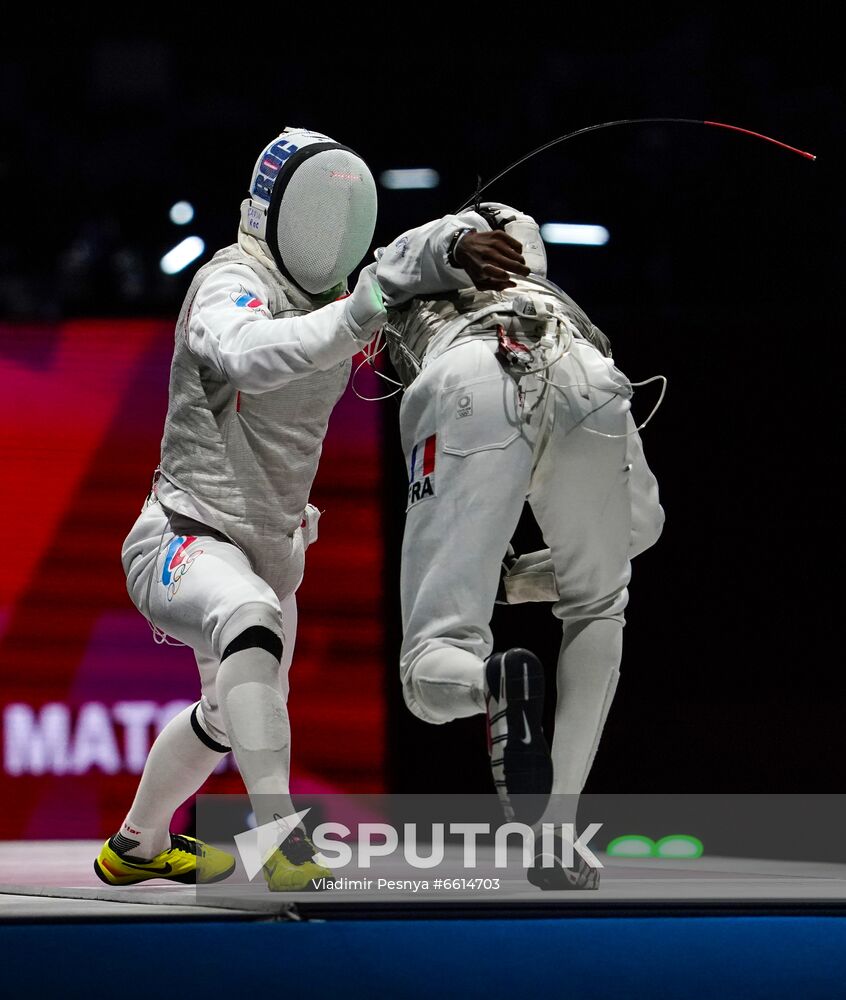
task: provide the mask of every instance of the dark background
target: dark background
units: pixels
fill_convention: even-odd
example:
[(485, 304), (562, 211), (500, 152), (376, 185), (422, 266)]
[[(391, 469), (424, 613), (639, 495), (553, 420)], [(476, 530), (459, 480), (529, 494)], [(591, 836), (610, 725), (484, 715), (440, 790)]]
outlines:
[[(440, 171), (442, 185), (433, 191), (381, 192), (377, 246), (409, 227), (454, 210), (473, 190), (477, 172), (488, 178), (520, 154), (565, 131), (624, 116), (676, 116), (732, 122), (819, 154), (816, 164), (746, 137), (693, 126), (636, 126), (578, 138), (529, 162), (487, 193), (547, 221), (596, 222), (612, 233), (605, 248), (549, 247), (549, 272), (612, 338), (616, 361), (634, 381), (661, 372), (670, 380), (665, 405), (643, 436), (648, 459), (659, 480), (668, 521), (660, 544), (635, 562), (621, 681), (589, 785), (591, 791), (842, 791), (846, 775), (840, 618), (840, 380), (843, 103), (842, 57), (835, 24), (811, 6), (744, 18), (729, 6), (698, 13), (622, 17), (610, 8), (588, 17), (475, 20), (462, 24), (420, 11), (360, 11), (302, 22), (252, 9), (118, 29), (47, 12), (2, 42), (0, 317), (24, 323), (80, 316), (175, 316), (192, 270), (167, 278), (157, 267), (161, 255), (188, 232), (201, 234), (209, 251), (233, 241), (251, 165), (262, 146), (288, 123), (321, 130), (357, 149), (374, 169), (427, 165)], [(394, 670), (399, 639), (398, 564), (406, 486), (393, 400), (384, 405), (389, 492), (385, 495), (389, 787), (405, 791), (484, 791), (489, 783), (480, 718), (436, 728), (419, 723), (403, 708)], [(529, 645), (553, 666), (559, 630), (544, 606), (497, 611), (497, 645)], [(182, 197), (196, 206), (196, 220), (183, 230), (169, 223), (168, 206)], [(641, 419), (652, 405), (648, 388), (634, 404)], [(519, 541), (534, 542), (528, 522)]]

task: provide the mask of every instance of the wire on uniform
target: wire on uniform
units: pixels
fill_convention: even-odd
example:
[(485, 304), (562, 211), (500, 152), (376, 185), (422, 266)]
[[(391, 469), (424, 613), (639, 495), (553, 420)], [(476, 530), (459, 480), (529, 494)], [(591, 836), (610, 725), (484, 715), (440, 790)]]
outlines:
[[(603, 392), (609, 391), (590, 382), (583, 364), (576, 354), (572, 354), (572, 349), (575, 338), (571, 323), (566, 319), (558, 318), (558, 325), (565, 328), (567, 336), (556, 355), (537, 368), (527, 369), (519, 373), (520, 378), (530, 375), (537, 375), (540, 382), (563, 391), (569, 388), (576, 388), (580, 390), (585, 386)], [(404, 384), (382, 373), (375, 367), (374, 362), (388, 346), (383, 331), (380, 331), (373, 343), (375, 349), (363, 350), (363, 359), (356, 368), (351, 379), (351, 386), (356, 396), (364, 402), (383, 401), (394, 397), (405, 389)], [(644, 429), (654, 417), (663, 402), (668, 384), (667, 378), (661, 374), (638, 382), (627, 382), (631, 389), (644, 386), (656, 381), (662, 381), (662, 387), (658, 399), (646, 419), (632, 431), (622, 434), (611, 434), (587, 427), (582, 428), (587, 432), (610, 439), (624, 438), (634, 435)], [(383, 380), (397, 387), (391, 393), (377, 397), (366, 397), (357, 390), (355, 383), (356, 377), (361, 369), (366, 363), (370, 365), (374, 373)], [(561, 385), (548, 378), (544, 378), (541, 373), (549, 370), (563, 358), (571, 355), (585, 374), (585, 381), (566, 385)], [(577, 426), (581, 426), (587, 418), (601, 408), (601, 406), (592, 411), (579, 421)], [(539, 398), (532, 410), (541, 402)]]
[[(372, 343), (378, 345), (378, 349), (372, 350), (362, 349), (363, 358), (353, 373), (351, 381), (351, 387), (355, 395), (363, 401), (383, 401), (394, 397), (404, 389), (403, 383), (396, 381), (378, 370), (373, 363), (383, 353), (387, 346), (387, 342), (381, 330)], [(397, 387), (394, 391), (379, 397), (368, 397), (361, 394), (356, 387), (356, 378), (361, 368), (368, 364), (376, 376)]]
[[(602, 392), (610, 391), (594, 384), (590, 381), (586, 368), (577, 353), (572, 353), (572, 347), (575, 339), (571, 322), (566, 318), (558, 318), (558, 324), (567, 330), (568, 338), (565, 344), (556, 356), (537, 368), (520, 372), (520, 377), (527, 375), (537, 375), (538, 381), (563, 391), (570, 388), (577, 388), (584, 398), (590, 398), (583, 393), (584, 386)], [(663, 402), (668, 382), (667, 378), (661, 374), (638, 382), (626, 380), (630, 388), (641, 387), (656, 381), (662, 381), (662, 388), (657, 401), (645, 420), (632, 431), (624, 434), (611, 434), (587, 427), (582, 427), (586, 432), (611, 439), (629, 437), (645, 428), (655, 415)], [(547, 371), (568, 354), (585, 375), (584, 382), (561, 385), (551, 379), (543, 377), (542, 372)], [(581, 426), (585, 420), (608, 402), (608, 400), (584, 416), (575, 426)], [(541, 401), (540, 397), (532, 408), (533, 411)]]
[(570, 353), (574, 340), (572, 325), (569, 320), (565, 319), (557, 318), (558, 326), (564, 326), (567, 332), (567, 338), (560, 350), (558, 355), (539, 367), (534, 369), (527, 369), (519, 372), (521, 378), (527, 375), (533, 375), (548, 370), (559, 361)]
[[(582, 427), (586, 432), (611, 439), (623, 438), (632, 436), (645, 428), (655, 415), (663, 402), (669, 380), (664, 375), (656, 375), (641, 381), (628, 383), (631, 388), (641, 387), (656, 381), (662, 381), (662, 388), (657, 401), (646, 419), (632, 431), (622, 434), (611, 434), (587, 427)], [(569, 388), (580, 388), (585, 384), (601, 392), (608, 392), (609, 390), (597, 386), (590, 382), (561, 385), (550, 379), (540, 377), (540, 381), (544, 382), (553, 387), (563, 391)], [(608, 400), (587, 414), (576, 424), (579, 426), (594, 413), (608, 402)]]

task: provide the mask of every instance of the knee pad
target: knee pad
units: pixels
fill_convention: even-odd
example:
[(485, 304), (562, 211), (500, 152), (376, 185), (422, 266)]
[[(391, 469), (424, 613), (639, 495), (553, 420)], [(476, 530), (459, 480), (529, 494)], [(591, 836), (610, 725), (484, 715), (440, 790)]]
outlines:
[[(290, 741), (290, 731), (286, 705), (279, 682), (279, 667), (283, 646), (279, 636), (264, 626), (250, 626), (229, 643), (224, 651), (217, 677), (217, 695), (227, 724), (229, 737), (236, 746), (251, 751), (282, 750)], [(248, 655), (253, 650), (255, 655)]]
[(280, 604), (268, 585), (266, 595), (255, 594), (256, 599), (244, 600), (229, 614), (224, 613), (213, 622), (209, 645), (219, 663), (237, 651), (249, 648), (262, 648), (277, 657), (278, 642), (285, 643), (286, 639)]
[(440, 724), (477, 714), (485, 710), (484, 691), (484, 662), (471, 653), (450, 644), (429, 651), (415, 663), (405, 676), (403, 687), (406, 704), (413, 713), (426, 722)]
[(413, 715), (425, 722), (432, 724), (440, 724), (452, 720), (449, 718), (442, 718), (428, 710), (425, 706), (427, 702), (425, 687), (421, 689), (421, 684), (410, 677), (403, 685), (403, 695), (406, 706)]
[(232, 640), (223, 651), (221, 658), (221, 663), (232, 654), (251, 648), (258, 648), (267, 651), (279, 661), (281, 661), (283, 646), (281, 638), (270, 629), (262, 625), (255, 625), (247, 628)]

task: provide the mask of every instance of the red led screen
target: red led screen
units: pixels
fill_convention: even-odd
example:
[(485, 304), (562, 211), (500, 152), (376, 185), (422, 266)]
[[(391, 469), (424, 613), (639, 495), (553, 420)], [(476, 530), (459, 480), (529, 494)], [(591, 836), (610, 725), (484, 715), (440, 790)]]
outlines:
[[(0, 837), (93, 837), (111, 834), (127, 810), (151, 740), (173, 713), (199, 697), (192, 651), (155, 645), (149, 626), (129, 602), (119, 560), (120, 544), (140, 509), (156, 465), (164, 415), (173, 326), (165, 321), (97, 320), (46, 326), (0, 325), (0, 446), (3, 460), (0, 601)], [(291, 677), (293, 789), (374, 791), (382, 789), (383, 733), (381, 580), (383, 545), (380, 528), (381, 454), (377, 407), (356, 399), (349, 388), (334, 412), (311, 500), (323, 511), (318, 542), (308, 551), (305, 580), (299, 592), (299, 630)], [(230, 756), (206, 786), (209, 791), (243, 790)], [(367, 372), (356, 379), (366, 395), (378, 395)]]

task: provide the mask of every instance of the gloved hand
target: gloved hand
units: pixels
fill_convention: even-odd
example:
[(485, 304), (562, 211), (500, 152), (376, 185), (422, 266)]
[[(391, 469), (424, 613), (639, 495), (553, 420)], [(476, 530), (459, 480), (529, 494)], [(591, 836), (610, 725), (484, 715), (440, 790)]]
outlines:
[(387, 315), (380, 286), (376, 276), (377, 263), (373, 263), (362, 269), (352, 293), (345, 299), (345, 318), (355, 338), (364, 344), (370, 341), (371, 337), (386, 323)]
[(455, 265), (466, 271), (476, 288), (480, 290), (502, 290), (516, 285), (509, 278), (509, 272), (526, 277), (530, 272), (522, 255), (522, 245), (515, 239), (503, 231), (481, 232), (471, 230), (460, 239), (453, 253)]
[(558, 600), (559, 594), (549, 548), (517, 556), (510, 544), (503, 560), (499, 588), (496, 598), (497, 604), (515, 604), (533, 602), (553, 602)]
[(533, 274), (545, 277), (547, 273), (547, 261), (545, 248), (537, 222), (530, 216), (502, 203), (486, 202), (479, 207), (479, 212), (493, 230), (502, 230), (521, 244), (521, 250), (525, 263)]

